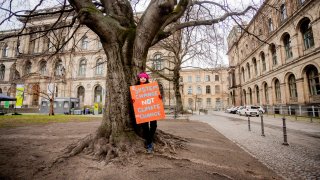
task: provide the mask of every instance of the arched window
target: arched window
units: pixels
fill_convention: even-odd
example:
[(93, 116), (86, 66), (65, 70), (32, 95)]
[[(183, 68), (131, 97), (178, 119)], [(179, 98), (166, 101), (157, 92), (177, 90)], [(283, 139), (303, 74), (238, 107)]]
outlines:
[(94, 92), (94, 102), (98, 102), (98, 103), (102, 102), (102, 87), (99, 85), (95, 87)]
[(64, 73), (63, 70), (64, 72), (63, 68), (64, 70), (63, 65), (61, 60), (59, 60), (55, 63), (54, 74), (57, 76), (62, 76), (62, 74)]
[(9, 50), (9, 46), (6, 44), (5, 43), (2, 49), (2, 57), (8, 57)]
[(269, 99), (268, 86), (266, 82), (264, 85), (264, 92), (265, 100), (266, 104), (269, 104)]
[(249, 102), (252, 106), (253, 101), (252, 103), (252, 89), (250, 88), (248, 89), (249, 95)]
[(83, 86), (79, 86), (77, 90), (77, 96), (80, 100), (81, 104), (82, 103), (84, 102), (85, 92), (85, 88)]
[(256, 58), (253, 58), (252, 61), (254, 67), (255, 75), (259, 74), (258, 73), (257, 63)]
[(260, 57), (261, 57), (262, 67), (262, 71), (266, 71), (266, 63), (265, 56), (264, 52), (261, 52)]
[(156, 70), (162, 70), (163, 66), (162, 68), (162, 60), (163, 62), (162, 57), (162, 55), (160, 54), (155, 54), (153, 58), (153, 68)]
[(283, 42), (285, 50), (286, 56), (287, 59), (291, 58), (293, 56), (291, 44), (291, 39), (289, 34), (287, 32), (283, 37)]
[(220, 93), (220, 86), (219, 85), (215, 85), (215, 93), (218, 94)]
[(302, 20), (302, 22), (300, 26), (300, 30), (302, 34), (304, 45), (305, 49), (308, 49), (314, 46), (314, 41), (312, 28), (310, 22), (311, 21), (307, 18), (306, 18)]
[(96, 75), (102, 75), (103, 73), (103, 63), (101, 58), (97, 60), (96, 63), (96, 68), (95, 69)]
[(208, 85), (206, 87), (206, 94), (211, 94), (211, 87), (212, 86)]
[(294, 75), (292, 74), (291, 74), (288, 79), (289, 87), (288, 85), (289, 89), (290, 97), (292, 99), (296, 99), (298, 95), (297, 94), (296, 80)]
[(248, 77), (250, 80), (251, 76), (250, 71), (250, 66), (248, 62), (246, 65), (248, 73)]
[(27, 75), (31, 73), (31, 71), (32, 65), (30, 61), (27, 61), (25, 65), (25, 75)]
[(242, 66), (241, 73), (243, 78), (243, 82), (245, 82), (245, 77), (244, 68)]
[(198, 86), (197, 89), (197, 94), (200, 94), (198, 95), (202, 94), (202, 90), (201, 86)]
[(278, 79), (276, 80), (275, 81), (275, 93), (276, 101), (279, 101), (277, 102), (281, 101), (281, 94), (280, 83)]
[(257, 85), (255, 89), (256, 93), (257, 104), (260, 104), (260, 95), (259, 88)]
[(47, 62), (45, 61), (41, 61), (40, 64), (40, 74), (43, 75), (47, 75), (47, 70), (46, 65), (47, 67)]
[(280, 7), (280, 20), (281, 22), (285, 20), (287, 17), (286, 7), (285, 4), (282, 4)]
[(87, 36), (83, 36), (81, 42), (81, 48), (85, 50), (89, 48), (88, 47), (89, 41)]
[(307, 74), (309, 89), (310, 95), (320, 95), (320, 89), (319, 74), (317, 69), (313, 66), (307, 70)]
[(192, 94), (192, 88), (193, 87), (189, 86), (187, 92), (189, 93), (187, 94)]
[(277, 65), (277, 59), (276, 48), (274, 44), (271, 44), (270, 46), (270, 50), (272, 59), (273, 65)]
[(2, 65), (0, 65), (0, 80), (4, 80), (5, 76), (5, 67), (2, 63)]
[(79, 67), (78, 75), (81, 76), (85, 76), (86, 72), (86, 68), (87, 62), (85, 59), (81, 59), (83, 60), (80, 60)]

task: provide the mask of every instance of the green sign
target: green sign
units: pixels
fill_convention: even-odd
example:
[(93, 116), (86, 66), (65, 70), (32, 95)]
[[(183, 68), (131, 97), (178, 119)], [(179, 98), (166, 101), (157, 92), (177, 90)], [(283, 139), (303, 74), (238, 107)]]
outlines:
[(4, 108), (9, 108), (10, 102), (8, 101), (4, 101)]

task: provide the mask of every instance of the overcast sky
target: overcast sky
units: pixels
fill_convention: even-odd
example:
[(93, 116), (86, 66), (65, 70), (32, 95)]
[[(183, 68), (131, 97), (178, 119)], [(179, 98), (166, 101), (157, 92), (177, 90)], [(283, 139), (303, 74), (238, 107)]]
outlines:
[[(0, 7), (6, 9), (11, 5), (12, 9), (16, 12), (19, 12), (19, 14), (23, 14), (23, 11), (32, 9), (39, 4), (40, 0), (5, 0), (0, 0)], [(216, 0), (213, 2), (219, 2), (224, 5), (235, 11), (240, 11), (244, 9), (249, 5), (253, 5), (259, 7), (263, 0)], [(15, 29), (19, 28), (23, 25), (17, 21), (13, 16), (10, 20), (0, 25), (0, 31), (4, 30)], [(141, 12), (145, 10), (150, 0), (131, 0), (131, 1), (136, 12)], [(43, 3), (36, 9), (42, 9), (52, 7), (60, 6), (63, 4), (63, 0), (44, 0)], [(221, 32), (226, 35), (228, 34), (231, 26), (233, 22), (224, 22), (218, 25)], [(2, 9), (0, 9), (0, 22), (2, 22), (5, 17), (8, 17), (9, 13)], [(227, 56), (225, 55), (227, 47), (226, 46), (221, 54), (224, 64), (227, 64)], [(249, 21), (252, 14), (245, 20)], [(228, 27), (225, 25), (228, 24)]]

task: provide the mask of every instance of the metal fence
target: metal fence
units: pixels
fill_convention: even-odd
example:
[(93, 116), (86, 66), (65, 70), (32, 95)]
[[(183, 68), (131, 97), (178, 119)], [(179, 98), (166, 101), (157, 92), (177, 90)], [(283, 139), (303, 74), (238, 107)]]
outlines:
[(297, 105), (288, 105), (270, 106), (263, 106), (264, 110), (265, 110), (265, 114), (270, 115), (277, 115), (277, 114), (285, 116), (291, 116), (296, 118), (299, 117), (306, 117), (311, 119), (311, 122), (313, 118), (318, 119), (320, 119), (320, 104), (318, 105), (309, 106)]

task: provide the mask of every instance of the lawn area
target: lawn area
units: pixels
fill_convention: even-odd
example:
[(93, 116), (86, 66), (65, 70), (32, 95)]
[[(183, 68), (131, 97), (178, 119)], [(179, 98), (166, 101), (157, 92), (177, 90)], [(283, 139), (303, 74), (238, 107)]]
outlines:
[(5, 116), (0, 116), (0, 128), (16, 127), (37, 124), (35, 125), (51, 123), (57, 123), (55, 122), (61, 123), (75, 121), (81, 122), (85, 121), (100, 120), (103, 118), (101, 117), (88, 116), (74, 115), (56, 115), (52, 116), (44, 115), (3, 115)]

